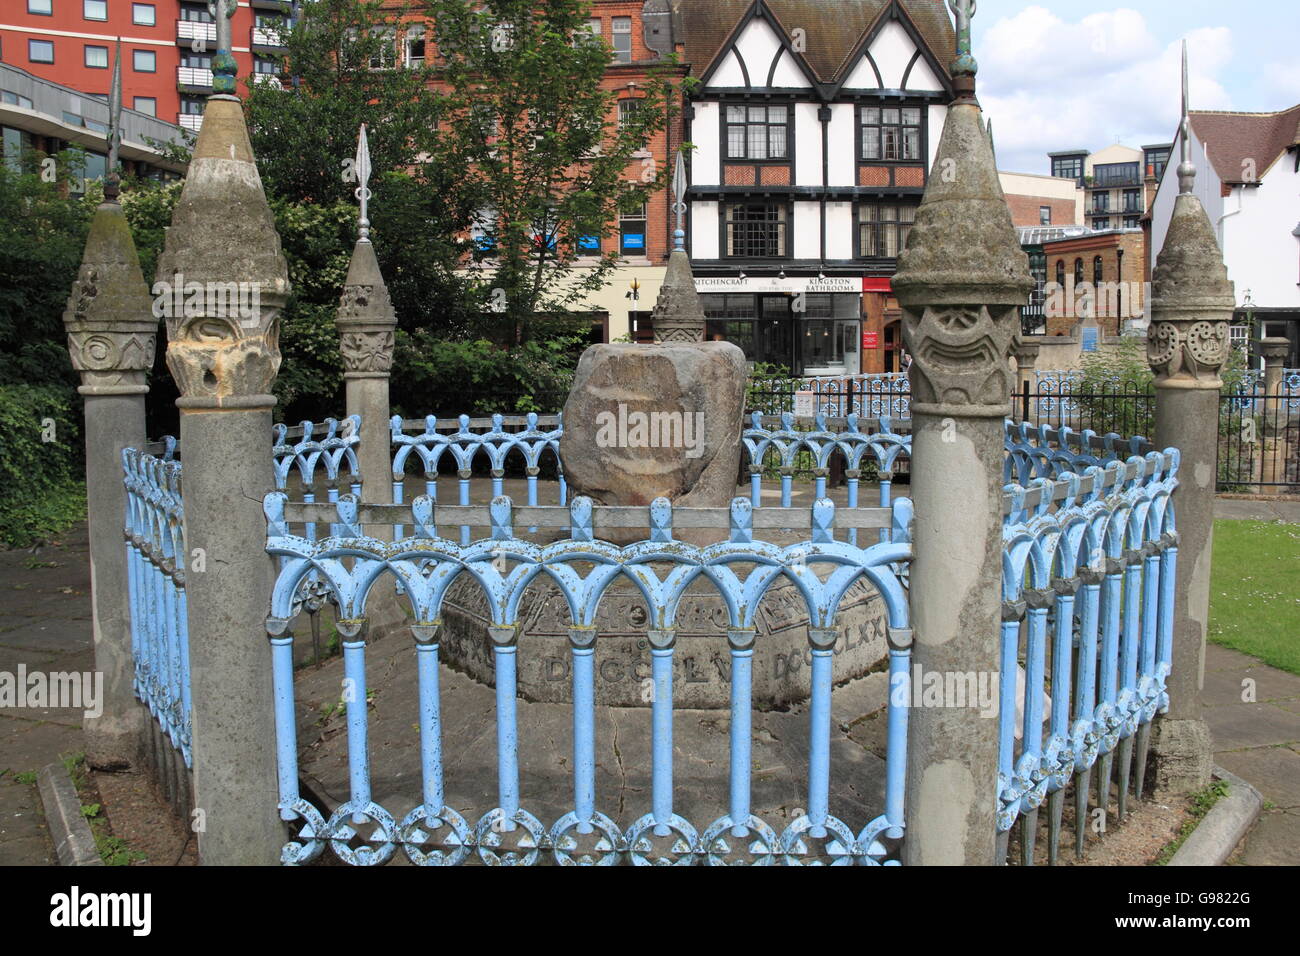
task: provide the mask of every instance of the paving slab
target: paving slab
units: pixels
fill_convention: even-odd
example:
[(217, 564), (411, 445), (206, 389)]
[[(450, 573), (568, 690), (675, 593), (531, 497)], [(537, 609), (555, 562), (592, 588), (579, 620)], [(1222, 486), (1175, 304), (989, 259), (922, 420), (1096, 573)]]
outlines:
[(1233, 499), (1218, 497), (1215, 504), (1215, 519), (1279, 521), (1290, 523), (1300, 523), (1300, 501), (1292, 500), (1246, 499)]
[(1216, 754), (1216, 762), (1228, 770), (1249, 781), (1263, 796), (1266, 800), (1281, 809), (1300, 808), (1300, 754), (1289, 747), (1262, 747)]
[(1292, 811), (1270, 810), (1266, 809), (1246, 839), (1236, 862), (1243, 865), (1258, 866), (1295, 866), (1300, 855), (1300, 813)]
[[(1271, 702), (1300, 699), (1300, 677), (1256, 662), (1238, 668), (1207, 671), (1201, 700), (1205, 705), (1213, 707), (1236, 703)], [(1249, 699), (1242, 699), (1248, 691)]]
[(1239, 704), (1205, 708), (1204, 715), (1209, 725), (1216, 754), (1221, 752), (1261, 746), (1284, 745), (1300, 739), (1300, 717), (1271, 703)]

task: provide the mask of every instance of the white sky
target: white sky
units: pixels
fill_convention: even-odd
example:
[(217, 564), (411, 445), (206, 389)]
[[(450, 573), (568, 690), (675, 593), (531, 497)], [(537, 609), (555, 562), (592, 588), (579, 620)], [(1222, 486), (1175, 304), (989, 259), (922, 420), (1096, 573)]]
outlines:
[(1134, 147), (1173, 140), (1179, 107), (1179, 43), (1185, 37), (1189, 42), (1191, 104), (1194, 109), (1272, 111), (1300, 104), (1300, 0), (1132, 0), (1127, 4), (1101, 0), (1088, 4), (1058, 0), (979, 0), (973, 27), (975, 54), (979, 63), (978, 94), (985, 113), (993, 122), (1000, 169), (1048, 174), (1047, 152), (1075, 148), (1100, 149), (1117, 142)]

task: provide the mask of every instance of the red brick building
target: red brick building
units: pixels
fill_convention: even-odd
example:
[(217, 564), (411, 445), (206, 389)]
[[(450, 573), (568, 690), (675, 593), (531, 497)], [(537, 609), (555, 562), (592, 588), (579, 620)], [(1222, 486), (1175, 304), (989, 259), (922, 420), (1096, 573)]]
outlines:
[(1046, 257), (1047, 279), (1045, 310), (1048, 336), (1068, 335), (1077, 324), (1092, 319), (1104, 335), (1113, 336), (1122, 332), (1124, 320), (1143, 315), (1145, 308), (1145, 241), (1141, 230), (1115, 230), (1042, 243), (1042, 249)]
[[(206, 3), (187, 0), (4, 0), (0, 10), (0, 60), (37, 76), (99, 98), (108, 96), (113, 49), (119, 36), (122, 42), (123, 106), (195, 130), (200, 126), (204, 101), (211, 92), (211, 58), (215, 50), (215, 24)], [(232, 19), (232, 52), (239, 65), (241, 84), (278, 72), (277, 53), (282, 51), (279, 34), (291, 21), (294, 4), (277, 0), (241, 0)]]

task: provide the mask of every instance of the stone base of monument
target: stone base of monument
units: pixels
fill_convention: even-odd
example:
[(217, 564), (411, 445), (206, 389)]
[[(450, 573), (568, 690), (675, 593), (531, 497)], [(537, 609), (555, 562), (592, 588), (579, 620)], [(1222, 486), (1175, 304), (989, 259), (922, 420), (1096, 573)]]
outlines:
[[(770, 587), (757, 613), (752, 688), (754, 706), (761, 709), (781, 708), (810, 698), (811, 653), (808, 642), (808, 615), (805, 603), (794, 583), (784, 579)], [(723, 600), (709, 582), (695, 582), (679, 606), (673, 693), (675, 707), (722, 710), (729, 707), (731, 660), (726, 636), (727, 614)], [(595, 665), (597, 702), (608, 706), (649, 708), (651, 698), (651, 654), (646, 632), (649, 626), (644, 599), (630, 582), (620, 581), (608, 588), (598, 611)], [(538, 580), (521, 601), (518, 667), (518, 696), (535, 702), (564, 703), (573, 701), (568, 607), (558, 587), (548, 580)], [(439, 636), (441, 661), (483, 684), (494, 684), (488, 605), (478, 584), (464, 579), (451, 587), (444, 602)], [(833, 683), (838, 684), (881, 668), (887, 656), (887, 620), (883, 602), (870, 584), (859, 580), (845, 596), (836, 619), (840, 637), (834, 649)]]

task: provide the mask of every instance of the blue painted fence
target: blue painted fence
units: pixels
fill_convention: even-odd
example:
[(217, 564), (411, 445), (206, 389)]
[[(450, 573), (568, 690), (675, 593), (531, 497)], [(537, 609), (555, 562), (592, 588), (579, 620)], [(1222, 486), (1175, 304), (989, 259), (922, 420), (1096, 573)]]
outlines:
[[(799, 864), (812, 855), (808, 841), (823, 841), (835, 865), (888, 863), (882, 837), (902, 837), (907, 704), (889, 709), (886, 813), (856, 829), (829, 814), (832, 666), (838, 604), (853, 582), (866, 577), (885, 599), (891, 632), (890, 674), (907, 675), (911, 656), (908, 605), (899, 571), (910, 561), (910, 502), (902, 498), (889, 509), (854, 509), (838, 514), (829, 500), (781, 515), (784, 526), (810, 532), (802, 542), (781, 547), (755, 536), (752, 504), (738, 497), (729, 509), (687, 509), (692, 529), (715, 528), (727, 539), (701, 548), (673, 538), (674, 511), (665, 498), (646, 508), (605, 508), (579, 497), (568, 507), (516, 507), (499, 497), (488, 507), (443, 506), (422, 495), (408, 507), (362, 507), (349, 495), (333, 506), (293, 505), (280, 492), (267, 497), (268, 551), (283, 560), (267, 626), (272, 638), (282, 816), (300, 824), (298, 839), (283, 847), (285, 863), (308, 863), (328, 846), (343, 861), (364, 866), (387, 862), (399, 847), (414, 864), (460, 864), (473, 854), (487, 864), (534, 864), (545, 856), (560, 864), (724, 864), (737, 843), (745, 849), (745, 862)], [(371, 799), (366, 707), (347, 708), (350, 798), (327, 820), (299, 794), (291, 623), (313, 574), (319, 575), (338, 602), (346, 673), (356, 700), (365, 700), (365, 602), (381, 576), (395, 577), (411, 607), (420, 688), (418, 720), (424, 802), (399, 817)], [(783, 575), (798, 587), (811, 618), (812, 694), (809, 723), (808, 810), (779, 833), (750, 813), (750, 694), (755, 614), (765, 592)], [(595, 791), (594, 616), (603, 593), (622, 576), (644, 597), (651, 627), (653, 792), (646, 813), (624, 828), (598, 809)], [(673, 810), (673, 666), (677, 607), (688, 586), (699, 580), (715, 586), (728, 609), (731, 670), (729, 814), (702, 826), (679, 817)], [(543, 574), (561, 589), (570, 611), (574, 712), (573, 809), (547, 827), (521, 804), (516, 699), (518, 608), (526, 589)], [(491, 609), (496, 690), (498, 802), (471, 824), (444, 802), (437, 635), (443, 598), (452, 582), (463, 575), (481, 587)], [(363, 512), (382, 525), (397, 513), (412, 533), (391, 544), (364, 535)], [(636, 527), (647, 528), (646, 540), (622, 547), (598, 539), (596, 527)], [(835, 538), (837, 527), (889, 531), (891, 540), (863, 548)], [(442, 537), (437, 526), (456, 528), (490, 524), (491, 537), (466, 545)], [(569, 538), (543, 546), (516, 535), (515, 525), (568, 530)], [(337, 534), (317, 543), (290, 531), (291, 524), (334, 523)], [(365, 846), (350, 846), (363, 823), (370, 837)], [(580, 838), (595, 832), (594, 846), (579, 852)]]
[[(865, 577), (883, 596), (890, 622), (890, 681), (910, 675), (909, 568), (911, 502), (892, 495), (892, 476), (910, 463), (910, 424), (885, 417), (799, 420), (787, 415), (750, 418), (742, 437), (751, 493), (727, 509), (607, 508), (567, 496), (559, 450), (560, 417), (392, 421), (394, 506), (361, 506), (357, 418), (276, 427), (271, 445), (277, 491), (267, 497), (268, 549), (280, 566), (268, 627), (272, 638), (282, 815), (298, 825), (297, 838), (282, 849), (285, 863), (308, 863), (326, 850), (357, 866), (384, 863), (400, 851), (415, 864), (498, 863), (786, 863), (813, 862), (815, 841), (840, 865), (895, 863), (891, 849), (902, 836), (908, 695), (889, 702), (886, 812), (856, 829), (828, 814), (831, 664), (837, 606), (851, 584)], [(1073, 785), (1079, 841), (1095, 764), (1104, 808), (1115, 762), (1126, 794), (1135, 739), (1139, 786), (1151, 719), (1167, 702), (1177, 541), (1171, 496), (1177, 485), (1177, 452), (1155, 452), (1146, 440), (1006, 422), (1002, 628), (999, 680), (999, 831), (1020, 825), (1022, 861), (1033, 862), (1039, 806), (1049, 804), (1049, 860), (1055, 863), (1064, 793)], [(388, 576), (410, 608), (420, 689), (418, 727), (424, 802), (415, 808), (384, 808), (370, 794), (366, 707), (347, 709), (351, 798), (327, 819), (298, 792), (291, 621), (333, 603), (343, 644), (345, 674), (364, 700), (366, 602), (378, 582)], [(171, 439), (123, 455), (136, 693), (189, 764), (191, 746), (181, 466)], [(809, 611), (813, 683), (809, 714), (808, 811), (779, 832), (750, 813), (750, 696), (755, 614), (765, 592), (783, 576), (797, 585)], [(712, 822), (684, 820), (673, 812), (672, 759), (674, 615), (685, 589), (697, 580), (712, 583), (727, 604), (732, 665), (728, 814)], [(645, 815), (621, 824), (599, 811), (595, 792), (594, 625), (600, 597), (620, 577), (634, 584), (646, 601), (652, 657), (653, 792)], [(481, 587), (493, 612), (499, 799), (472, 823), (444, 805), (437, 635), (442, 598), (453, 581), (464, 576)], [(546, 826), (521, 803), (515, 686), (519, 601), (541, 576), (557, 584), (570, 608), (574, 713), (573, 807)], [(528, 503), (518, 507), (501, 494), (506, 466), (514, 455), (526, 469)], [(793, 472), (800, 455), (813, 460), (814, 504), (793, 506)], [(491, 471), (493, 501), (470, 504), (470, 470), (481, 461)], [(539, 471), (546, 455), (554, 458), (558, 504), (539, 505)], [(726, 539), (700, 548), (673, 537), (674, 520)], [(444, 457), (456, 471), (457, 504), (439, 504), (437, 483)], [(825, 494), (833, 462), (842, 465), (848, 504), (838, 511)], [(775, 507), (783, 531), (807, 532), (797, 544), (779, 545), (762, 537)], [(645, 539), (624, 547), (600, 539), (599, 529), (640, 528)], [(875, 505), (859, 505), (859, 483), (874, 478), (879, 486)], [(422, 493), (405, 503), (411, 465), (423, 472)], [(764, 507), (764, 480), (780, 478), (779, 500)], [(365, 534), (365, 523), (394, 529), (392, 543)], [(539, 530), (567, 536), (544, 546), (526, 537)], [(489, 528), (488, 536), (472, 542), (473, 528)]]

